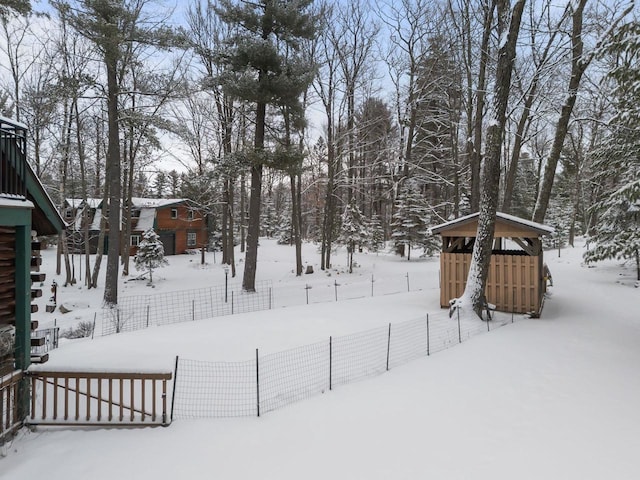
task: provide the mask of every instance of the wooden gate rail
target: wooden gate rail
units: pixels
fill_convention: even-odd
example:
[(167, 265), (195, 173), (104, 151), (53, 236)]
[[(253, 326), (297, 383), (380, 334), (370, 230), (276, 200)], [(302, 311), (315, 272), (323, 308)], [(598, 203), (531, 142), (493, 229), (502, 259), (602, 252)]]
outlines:
[(23, 377), (23, 372), (18, 370), (0, 378), (0, 443), (7, 436), (22, 426), (22, 420), (19, 414), (19, 385)]
[(28, 372), (31, 381), (31, 411), (27, 423), (31, 425), (124, 425), (128, 426), (141, 425), (168, 425), (167, 406), (167, 381), (172, 379), (172, 373), (92, 372), (32, 371)]

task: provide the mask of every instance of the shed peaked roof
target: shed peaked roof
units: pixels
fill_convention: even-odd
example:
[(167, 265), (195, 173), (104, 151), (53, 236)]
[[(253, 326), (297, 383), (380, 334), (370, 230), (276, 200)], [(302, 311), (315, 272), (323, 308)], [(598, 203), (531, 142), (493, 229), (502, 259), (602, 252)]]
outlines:
[[(515, 236), (522, 235), (522, 233), (533, 233), (537, 236), (547, 235), (553, 233), (554, 229), (546, 225), (524, 219), (511, 215), (500, 212), (497, 212), (496, 225), (496, 236), (512, 236), (511, 233)], [(474, 233), (466, 236), (475, 236), (479, 214), (478, 212), (435, 226), (431, 228), (432, 234), (442, 234), (449, 231), (457, 233), (470, 233), (472, 228)], [(497, 225), (503, 225), (514, 228), (510, 231), (501, 232)]]

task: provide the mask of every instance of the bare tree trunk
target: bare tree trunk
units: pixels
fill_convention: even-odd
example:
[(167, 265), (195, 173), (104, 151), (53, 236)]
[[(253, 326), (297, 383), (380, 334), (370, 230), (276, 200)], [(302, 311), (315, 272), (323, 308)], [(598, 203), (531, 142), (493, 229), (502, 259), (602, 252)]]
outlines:
[(103, 302), (108, 306), (116, 305), (118, 300), (118, 274), (120, 254), (120, 224), (121, 188), (121, 176), (118, 123), (118, 86), (116, 74), (116, 65), (117, 53), (113, 51), (116, 47), (112, 47), (105, 55), (105, 63), (107, 71), (107, 91), (108, 95), (107, 104), (108, 115), (107, 180), (109, 187), (109, 219), (108, 248), (107, 267)]
[(506, 39), (501, 42), (498, 52), (493, 112), (493, 116), (488, 127), (486, 153), (483, 170), (478, 229), (463, 299), (469, 301), (474, 312), (481, 318), (486, 301), (485, 291), (491, 257), (499, 193), (501, 152), (506, 120), (506, 111), (511, 83), (511, 78), (522, 14), (526, 0), (516, 0), (511, 14), (509, 0), (497, 0), (498, 37), (500, 38), (508, 32)]
[(568, 93), (562, 106), (555, 133), (553, 144), (547, 160), (533, 215), (533, 220), (540, 223), (544, 221), (550, 198), (557, 166), (568, 130), (569, 123), (582, 77), (590, 62), (583, 58), (584, 45), (582, 39), (583, 15), (587, 0), (580, 0), (573, 4), (572, 21), (573, 21), (571, 38), (572, 48), (572, 63), (571, 74), (568, 87)]
[[(260, 229), (260, 215), (263, 166), (257, 158), (251, 168), (251, 192), (249, 210), (249, 223), (247, 235), (247, 249), (245, 257), (245, 261), (243, 277), (243, 290), (250, 292), (255, 292), (255, 279), (256, 273), (258, 244)], [(258, 102), (256, 106), (256, 123), (254, 144), (256, 156), (264, 149), (265, 123), (266, 113), (266, 104)]]
[[(100, 230), (97, 243), (96, 255), (92, 277), (92, 284), (93, 288), (97, 288), (98, 284), (98, 280), (104, 249), (104, 241), (106, 234), (106, 230), (107, 220), (103, 214), (100, 220)], [(103, 191), (102, 203), (103, 207), (103, 212), (108, 203), (109, 195), (109, 184), (105, 182), (105, 187)], [(108, 171), (108, 166), (105, 167)], [(108, 174), (106, 174), (107, 178)]]
[[(544, 50), (537, 63), (535, 72), (527, 90), (522, 112), (517, 125), (511, 157), (505, 181), (505, 189), (502, 207), (503, 213), (511, 213), (513, 195), (521, 152), (525, 137), (529, 128), (531, 119), (531, 109), (537, 96), (539, 83), (543, 72), (547, 65), (554, 42), (557, 35), (560, 31), (560, 27), (569, 11), (568, 6), (556, 27), (551, 33)], [(532, 44), (536, 43), (532, 39)]]
[(244, 170), (241, 174), (241, 179), (240, 208), (240, 224), (239, 226), (241, 239), (240, 250), (243, 254), (246, 249), (246, 227), (245, 223), (246, 213), (246, 199), (247, 195), (246, 190), (246, 180)]
[(582, 38), (584, 11), (587, 0), (571, 2), (572, 9), (572, 27), (571, 40), (572, 48), (571, 75), (568, 86), (567, 95), (561, 109), (551, 150), (547, 159), (542, 180), (533, 215), (533, 221), (543, 223), (549, 203), (557, 167), (562, 151), (572, 113), (576, 100), (582, 77), (602, 44), (606, 41), (616, 27), (628, 13), (632, 11), (635, 5), (632, 1), (623, 12), (615, 12), (617, 16), (608, 26), (607, 30), (599, 40), (596, 45), (588, 54), (584, 54), (584, 46)]
[(474, 139), (472, 155), (470, 159), (471, 175), (471, 209), (473, 213), (479, 209), (480, 199), (480, 173), (482, 161), (481, 150), (482, 152), (482, 141), (483, 125), (486, 90), (486, 72), (489, 59), (489, 43), (491, 36), (493, 20), (493, 16), (497, 0), (489, 0), (484, 6), (484, 15), (483, 34), (480, 53), (480, 61), (475, 112), (474, 127)]
[(90, 272), (90, 253), (89, 236), (88, 213), (89, 211), (86, 172), (86, 163), (84, 143), (82, 132), (83, 129), (77, 101), (74, 106), (76, 125), (76, 138), (80, 171), (83, 206), (81, 221), (81, 233), (83, 240), (85, 259), (85, 284), (89, 290), (92, 286)]

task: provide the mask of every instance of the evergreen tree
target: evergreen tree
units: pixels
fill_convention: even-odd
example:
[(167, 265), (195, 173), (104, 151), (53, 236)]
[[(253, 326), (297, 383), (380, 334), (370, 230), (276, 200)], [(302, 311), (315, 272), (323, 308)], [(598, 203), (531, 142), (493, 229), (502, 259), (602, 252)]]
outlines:
[(383, 247), (384, 243), (384, 229), (381, 222), (379, 215), (374, 215), (369, 223), (370, 237), (367, 243), (367, 245), (371, 251), (377, 252)]
[(633, 23), (620, 28), (605, 51), (617, 58), (616, 67), (608, 74), (615, 84), (614, 97), (617, 112), (609, 123), (609, 133), (594, 151), (594, 170), (597, 174), (594, 180), (600, 187), (605, 195), (591, 209), (597, 219), (590, 240), (594, 244), (592, 249), (585, 253), (585, 261), (590, 262), (611, 258), (630, 259), (636, 262), (637, 277), (640, 281), (640, 157), (638, 153), (640, 149), (640, 71), (637, 61), (640, 50), (640, 24)]
[(265, 150), (266, 106), (272, 105), (297, 109), (300, 104), (300, 99), (310, 83), (313, 75), (313, 66), (302, 52), (302, 43), (315, 37), (315, 17), (311, 11), (312, 0), (258, 0), (254, 2), (246, 2), (238, 0), (219, 0), (216, 10), (222, 22), (232, 27), (234, 32), (221, 47), (220, 56), (225, 71), (221, 78), (224, 90), (237, 98), (255, 104), (254, 152), (251, 156), (251, 190), (243, 286), (246, 291), (255, 291), (255, 282), (261, 202), (263, 166), (269, 163), (269, 152)]
[(393, 216), (392, 229), (392, 238), (397, 251), (402, 255), (406, 254), (409, 261), (412, 247), (420, 247), (426, 255), (432, 255), (439, 247), (435, 237), (429, 233), (430, 217), (430, 209), (416, 183), (409, 180), (401, 189), (396, 202), (396, 211)]
[(353, 273), (353, 255), (357, 246), (361, 246), (367, 244), (370, 234), (367, 221), (360, 210), (357, 205), (356, 199), (352, 198), (350, 202), (345, 208), (342, 218), (342, 222), (340, 234), (338, 238), (338, 242), (346, 246), (348, 254), (349, 273)]
[(281, 245), (291, 245), (293, 242), (292, 231), (292, 227), (291, 216), (289, 212), (281, 215), (278, 223), (276, 227), (276, 234), (278, 238), (277, 243)]
[(152, 284), (152, 275), (153, 269), (161, 267), (168, 264), (168, 262), (164, 257), (164, 247), (155, 231), (152, 228), (143, 233), (143, 238), (139, 244), (137, 252), (134, 258), (135, 265), (137, 270), (144, 270), (149, 272), (149, 284)]

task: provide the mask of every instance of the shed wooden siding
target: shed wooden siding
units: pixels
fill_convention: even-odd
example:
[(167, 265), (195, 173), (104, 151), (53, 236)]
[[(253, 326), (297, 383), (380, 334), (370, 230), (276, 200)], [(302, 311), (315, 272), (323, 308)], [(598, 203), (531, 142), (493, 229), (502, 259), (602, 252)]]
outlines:
[[(542, 258), (538, 256), (516, 255), (497, 255), (492, 255), (485, 294), (489, 303), (494, 304), (497, 310), (502, 311), (520, 313), (539, 312), (541, 306), (542, 290)], [(440, 273), (441, 289), (440, 303), (442, 307), (448, 307), (450, 299), (457, 298), (463, 295), (472, 254), (448, 253), (442, 252), (440, 258), (441, 269)]]

